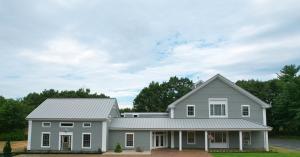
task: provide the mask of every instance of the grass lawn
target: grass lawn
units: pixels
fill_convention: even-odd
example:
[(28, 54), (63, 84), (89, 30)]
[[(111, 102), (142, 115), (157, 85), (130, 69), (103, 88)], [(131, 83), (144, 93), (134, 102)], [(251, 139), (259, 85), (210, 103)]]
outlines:
[(282, 148), (274, 147), (271, 150), (275, 152), (263, 153), (265, 152), (259, 153), (247, 153), (249, 152), (243, 153), (213, 153), (211, 154), (215, 157), (300, 157), (300, 151), (294, 151)]
[[(27, 145), (27, 141), (11, 141), (11, 145), (13, 153), (14, 152), (20, 152), (24, 151), (24, 147), (25, 149)], [(0, 141), (0, 153), (2, 153), (4, 145), (5, 145), (6, 141)]]

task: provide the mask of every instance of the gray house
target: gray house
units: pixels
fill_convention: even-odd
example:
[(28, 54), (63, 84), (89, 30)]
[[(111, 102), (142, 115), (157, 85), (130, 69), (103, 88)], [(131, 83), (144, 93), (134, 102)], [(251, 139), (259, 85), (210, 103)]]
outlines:
[(267, 104), (222, 76), (218, 74), (200, 85), (198, 85), (190, 92), (168, 106), (167, 112), (161, 113), (126, 113), (120, 114), (118, 107), (117, 100), (108, 98), (103, 99), (99, 98), (92, 99), (88, 98), (47, 99), (26, 117), (29, 122), (28, 135), (28, 145), (27, 149), (30, 151), (56, 151), (91, 152), (112, 150), (119, 142), (123, 149), (137, 149), (138, 147), (146, 151), (159, 148), (172, 148), (180, 150), (189, 148), (200, 149), (207, 151), (212, 148), (235, 148), (240, 150), (249, 149), (260, 149), (269, 150), (268, 139), (268, 132), (272, 129), (267, 126), (266, 113), (266, 109), (271, 107)]

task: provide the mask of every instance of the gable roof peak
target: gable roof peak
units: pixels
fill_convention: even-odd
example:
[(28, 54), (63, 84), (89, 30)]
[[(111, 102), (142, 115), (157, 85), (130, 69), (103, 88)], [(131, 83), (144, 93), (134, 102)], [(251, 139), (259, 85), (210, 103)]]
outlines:
[(168, 106), (168, 111), (171, 108), (175, 108), (176, 105), (180, 102), (188, 97), (197, 91), (201, 89), (216, 79), (219, 78), (221, 81), (230, 86), (241, 93), (242, 94), (246, 96), (259, 104), (264, 108), (270, 108), (271, 106), (271, 105), (264, 102), (258, 98), (242, 88), (237, 85), (233, 82), (226, 78), (220, 74), (218, 73), (200, 85), (195, 88), (191, 91), (175, 101), (169, 105)]

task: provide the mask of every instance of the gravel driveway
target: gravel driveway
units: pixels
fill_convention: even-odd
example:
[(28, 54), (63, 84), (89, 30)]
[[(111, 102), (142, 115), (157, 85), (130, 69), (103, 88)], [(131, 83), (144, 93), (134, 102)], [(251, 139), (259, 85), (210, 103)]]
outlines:
[(269, 139), (270, 146), (282, 147), (285, 148), (295, 150), (300, 150), (300, 140), (292, 139)]

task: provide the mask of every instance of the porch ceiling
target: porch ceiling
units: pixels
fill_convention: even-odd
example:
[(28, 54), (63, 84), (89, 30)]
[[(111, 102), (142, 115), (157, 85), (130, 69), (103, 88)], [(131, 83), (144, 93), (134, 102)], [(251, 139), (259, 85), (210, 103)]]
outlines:
[(212, 119), (181, 119), (161, 118), (113, 118), (110, 127), (111, 130), (204, 130), (212, 130), (210, 131), (217, 130), (228, 130), (226, 131), (235, 130), (270, 130), (273, 128), (259, 124), (242, 119), (229, 119), (225, 118), (219, 119), (216, 118)]

